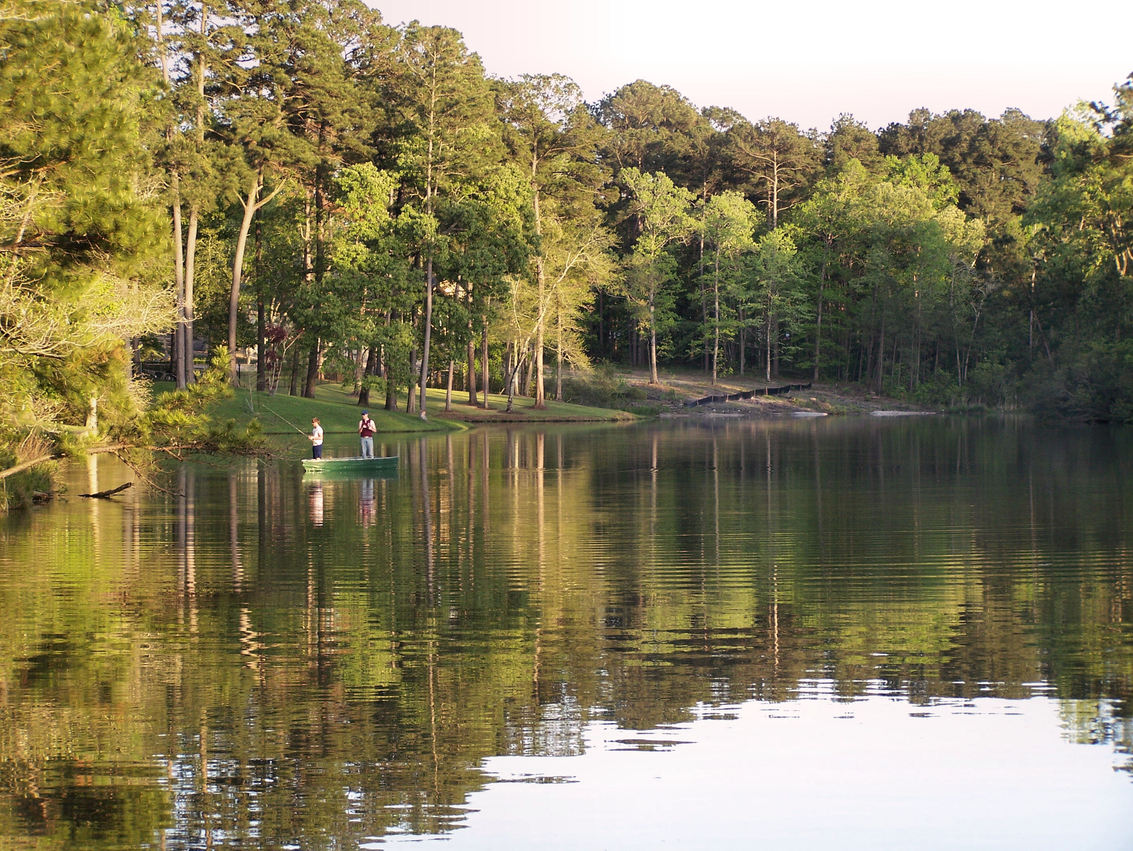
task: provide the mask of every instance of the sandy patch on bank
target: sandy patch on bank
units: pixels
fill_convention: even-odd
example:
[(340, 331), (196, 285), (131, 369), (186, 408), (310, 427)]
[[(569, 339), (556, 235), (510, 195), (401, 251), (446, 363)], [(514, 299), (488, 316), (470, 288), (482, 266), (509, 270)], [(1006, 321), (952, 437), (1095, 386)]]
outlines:
[(832, 414), (866, 414), (885, 417), (926, 415), (934, 413), (848, 385), (814, 384), (809, 389), (797, 390), (781, 396), (762, 396), (693, 406), (688, 403), (705, 397), (727, 395), (802, 382), (797, 379), (786, 379), (769, 383), (733, 376), (714, 385), (706, 377), (693, 374), (661, 374), (658, 385), (650, 385), (646, 373), (635, 373), (626, 380), (642, 390), (650, 401), (663, 405), (662, 417), (737, 417), (744, 418), (814, 417)]

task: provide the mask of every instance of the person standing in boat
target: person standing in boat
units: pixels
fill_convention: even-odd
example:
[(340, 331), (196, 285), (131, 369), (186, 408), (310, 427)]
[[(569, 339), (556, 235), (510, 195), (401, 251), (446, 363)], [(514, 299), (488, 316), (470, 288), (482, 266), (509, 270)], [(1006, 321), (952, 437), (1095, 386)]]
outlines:
[(358, 431), (360, 438), (362, 458), (374, 458), (374, 447), (373, 436), (376, 431), (376, 426), (366, 410), (361, 413), (361, 419), (358, 425)]
[(319, 459), (322, 457), (323, 437), (323, 430), (317, 417), (312, 418), (312, 430), (308, 437), (312, 444), (312, 458)]

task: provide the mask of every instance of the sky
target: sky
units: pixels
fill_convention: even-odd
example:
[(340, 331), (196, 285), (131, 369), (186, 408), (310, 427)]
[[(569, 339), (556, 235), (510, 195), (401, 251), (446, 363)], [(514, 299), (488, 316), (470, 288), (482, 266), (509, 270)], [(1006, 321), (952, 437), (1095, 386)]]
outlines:
[(775, 116), (807, 129), (825, 130), (844, 112), (874, 130), (907, 119), (910, 111), (923, 106), (937, 114), (953, 109), (975, 109), (991, 119), (1014, 107), (1036, 119), (1053, 118), (1082, 99), (1113, 103), (1113, 88), (1133, 72), (1133, 55), (1127, 35), (1133, 30), (1133, 4), (1125, 0), (1085, 0), (1056, 7), (1009, 0), (955, 0), (949, 3), (911, 3), (907, 0), (826, 0), (759, 2), (744, 0), (367, 0), (391, 26), (415, 20), (425, 25), (442, 25), (461, 32), (468, 49), (479, 54), (488, 75), (510, 78), (525, 74), (562, 74), (575, 80), (591, 103), (637, 79), (672, 87), (695, 105), (731, 107), (753, 121)]

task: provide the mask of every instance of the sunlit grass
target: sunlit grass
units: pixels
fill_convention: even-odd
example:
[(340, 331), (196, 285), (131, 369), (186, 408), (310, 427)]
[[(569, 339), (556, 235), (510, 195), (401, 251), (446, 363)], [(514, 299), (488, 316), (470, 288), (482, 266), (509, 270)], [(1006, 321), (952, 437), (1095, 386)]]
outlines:
[[(507, 411), (508, 397), (490, 393), (487, 409), (469, 405), (467, 392), (453, 393), (450, 410), (445, 411), (445, 390), (430, 388), (427, 393), (427, 420), (404, 412), (405, 397), (399, 399), (399, 411), (386, 411), (380, 403), (367, 408), (381, 433), (400, 433), (442, 431), (460, 428), (469, 423), (514, 422), (589, 422), (633, 419), (633, 415), (620, 411), (548, 400), (544, 409), (535, 408), (533, 398), (517, 396), (513, 398), (511, 412)], [(258, 418), (264, 435), (309, 433), (312, 417), (318, 417), (326, 434), (355, 433), (361, 409), (351, 392), (338, 384), (326, 383), (317, 385), (313, 399), (280, 394), (273, 395), (248, 389), (237, 389), (233, 396), (218, 403), (210, 411), (219, 421), (234, 420), (239, 426)], [(155, 392), (172, 388), (162, 383), (155, 383)]]
[[(361, 410), (351, 395), (336, 385), (325, 384), (317, 386), (314, 399), (285, 395), (276, 395), (245, 389), (237, 389), (233, 396), (216, 405), (211, 413), (219, 419), (235, 419), (239, 423), (258, 417), (265, 434), (309, 433), (312, 417), (318, 417), (325, 433), (355, 433)], [(367, 407), (380, 433), (439, 431), (453, 429), (453, 425), (435, 421), (422, 421), (419, 417), (401, 412), (389, 412), (379, 407)]]
[[(575, 422), (629, 420), (636, 417), (625, 411), (560, 402), (548, 399), (544, 408), (536, 408), (532, 397), (513, 396), (511, 412), (507, 411), (508, 399), (506, 395), (488, 394), (488, 409), (469, 405), (467, 391), (453, 392), (450, 411), (444, 411), (445, 393), (444, 389), (428, 389), (428, 412), (431, 417), (443, 418), (448, 417), (470, 422)], [(478, 399), (483, 402), (483, 393)]]

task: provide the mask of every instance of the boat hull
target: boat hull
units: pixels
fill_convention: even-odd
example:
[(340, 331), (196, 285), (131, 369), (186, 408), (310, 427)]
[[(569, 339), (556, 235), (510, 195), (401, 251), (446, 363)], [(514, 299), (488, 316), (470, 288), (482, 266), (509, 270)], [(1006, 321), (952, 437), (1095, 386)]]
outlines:
[(316, 459), (303, 459), (302, 463), (305, 474), (337, 475), (376, 475), (396, 473), (398, 465), (398, 456), (382, 456), (373, 458), (351, 457), (335, 457)]

